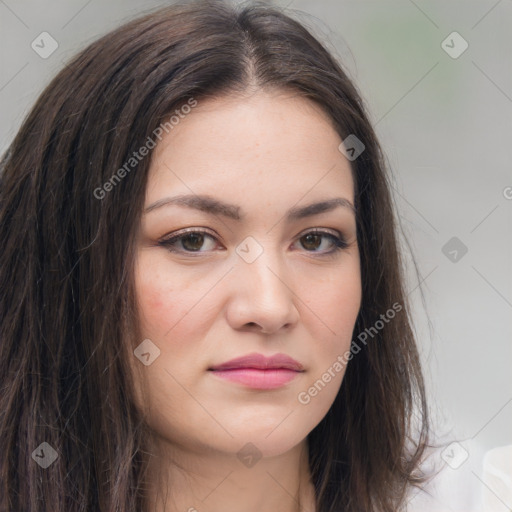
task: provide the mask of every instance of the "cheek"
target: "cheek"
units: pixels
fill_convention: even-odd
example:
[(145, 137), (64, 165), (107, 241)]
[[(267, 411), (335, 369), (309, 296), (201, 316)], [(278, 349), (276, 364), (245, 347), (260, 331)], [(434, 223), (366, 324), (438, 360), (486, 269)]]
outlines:
[[(137, 297), (142, 329), (145, 333), (152, 332), (154, 335), (166, 328), (169, 329), (172, 324), (173, 317), (176, 313), (172, 307), (170, 297), (173, 297), (174, 289), (168, 285), (166, 280), (157, 273), (150, 271), (142, 271), (138, 276), (136, 283)], [(167, 328), (166, 324), (170, 324)]]
[(312, 379), (307, 382), (311, 384), (318, 379), (328, 383), (322, 390), (321, 397), (315, 400), (315, 407), (327, 409), (334, 398), (340, 385), (346, 369), (346, 357), (343, 359), (345, 363), (341, 366), (335, 363), (350, 350), (355, 323), (361, 306), (362, 288), (358, 262), (355, 258), (350, 260), (350, 264), (337, 271), (333, 271), (328, 280), (323, 280), (309, 290), (307, 302), (313, 313), (311, 317), (311, 326), (316, 326), (316, 330), (311, 330), (311, 341), (315, 348)]
[(160, 349), (160, 355), (147, 370), (146, 374), (153, 376), (160, 370), (166, 368), (185, 381), (191, 378), (187, 373), (187, 368), (197, 366), (197, 354), (203, 354), (204, 349), (203, 345), (212, 322), (218, 313), (216, 307), (206, 307), (208, 291), (212, 286), (211, 279), (215, 279), (216, 275), (208, 279), (198, 277), (196, 273), (181, 271), (157, 254), (142, 254), (136, 267), (135, 283), (141, 340), (149, 339)]
[(352, 264), (338, 272), (333, 271), (329, 277), (318, 282), (313, 287), (311, 281), (304, 291), (307, 295), (307, 304), (316, 315), (318, 323), (322, 324), (332, 336), (334, 342), (339, 342), (351, 336), (358, 313), (361, 305), (362, 291), (361, 278), (358, 264), (351, 262)]
[(311, 359), (311, 373), (303, 384), (297, 397), (299, 405), (299, 410), (307, 411), (311, 422), (311, 430), (327, 414), (339, 391), (348, 363), (347, 356), (350, 350), (354, 327), (360, 309), (362, 293), (361, 281), (358, 266), (354, 265), (351, 269), (340, 273), (333, 274), (328, 282), (323, 282), (309, 292), (308, 299), (315, 314), (311, 321), (311, 325), (316, 325), (318, 330), (311, 333), (311, 341), (314, 348)]
[[(136, 277), (135, 281), (138, 307), (141, 325), (142, 333), (147, 337), (162, 341), (175, 330), (184, 328), (187, 323), (182, 321), (196, 302), (194, 293), (187, 289), (187, 284), (180, 281), (179, 272), (171, 273), (164, 264), (154, 258), (148, 258), (141, 257), (140, 263), (136, 268)], [(179, 300), (175, 300), (178, 295)]]

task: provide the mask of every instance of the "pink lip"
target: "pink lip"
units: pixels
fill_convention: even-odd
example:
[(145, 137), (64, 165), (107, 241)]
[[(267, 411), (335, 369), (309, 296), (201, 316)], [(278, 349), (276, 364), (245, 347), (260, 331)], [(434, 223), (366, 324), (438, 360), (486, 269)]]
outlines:
[(304, 371), (303, 366), (295, 360), (284, 354), (277, 354), (270, 357), (266, 357), (261, 354), (254, 353), (238, 358), (229, 361), (209, 368), (216, 376), (234, 382), (256, 389), (274, 389), (282, 386), (294, 379), (300, 372)]

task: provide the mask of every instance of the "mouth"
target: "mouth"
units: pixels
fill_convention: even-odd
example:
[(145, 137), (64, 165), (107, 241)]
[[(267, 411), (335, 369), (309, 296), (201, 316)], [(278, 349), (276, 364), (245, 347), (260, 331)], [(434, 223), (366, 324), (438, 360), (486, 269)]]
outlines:
[(267, 357), (261, 354), (249, 354), (249, 355), (234, 359), (218, 365), (213, 366), (208, 369), (214, 376), (254, 389), (266, 390), (279, 388), (290, 382), (304, 372), (304, 368), (301, 364), (285, 354), (277, 354), (271, 357)]

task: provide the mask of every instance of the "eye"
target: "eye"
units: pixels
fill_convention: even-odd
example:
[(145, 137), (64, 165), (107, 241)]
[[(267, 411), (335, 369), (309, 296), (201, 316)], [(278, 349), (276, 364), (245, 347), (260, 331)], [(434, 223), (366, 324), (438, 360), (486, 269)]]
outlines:
[[(207, 252), (214, 249), (216, 245), (212, 240), (215, 241), (215, 237), (207, 232), (207, 231), (194, 228), (193, 230), (181, 231), (160, 241), (159, 245), (166, 247), (169, 251), (177, 253), (200, 253)], [(200, 250), (208, 239), (211, 243), (206, 243), (206, 250)]]
[[(186, 229), (173, 234), (159, 241), (158, 244), (163, 246), (171, 252), (189, 255), (207, 253), (217, 248), (216, 237), (205, 230), (196, 228)], [(324, 256), (332, 255), (349, 246), (341, 234), (336, 234), (323, 230), (315, 229), (304, 234), (297, 240), (307, 252)]]
[[(340, 235), (336, 235), (330, 232), (316, 229), (302, 235), (299, 240), (302, 246), (308, 252), (318, 253), (322, 255), (332, 255), (348, 246), (346, 240)], [(320, 248), (325, 250), (316, 250)]]

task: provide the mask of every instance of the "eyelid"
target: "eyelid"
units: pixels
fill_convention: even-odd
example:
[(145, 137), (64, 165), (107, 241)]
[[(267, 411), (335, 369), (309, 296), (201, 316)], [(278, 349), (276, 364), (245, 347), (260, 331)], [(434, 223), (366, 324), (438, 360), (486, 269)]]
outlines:
[[(159, 239), (159, 242), (163, 242), (167, 241), (172, 240), (188, 233), (202, 233), (207, 234), (213, 237), (219, 238), (219, 236), (216, 232), (212, 231), (207, 228), (191, 227), (187, 228), (184, 228), (174, 232), (165, 235)], [(343, 237), (343, 234), (339, 231), (335, 229), (318, 227), (311, 227), (299, 233), (296, 237), (300, 238), (305, 235), (310, 233), (319, 231), (334, 234), (340, 237)]]
[(335, 235), (341, 238), (345, 238), (342, 232), (336, 229), (331, 228), (327, 228), (318, 226), (319, 227), (314, 227), (308, 228), (302, 232), (297, 235), (297, 239), (310, 233), (312, 233), (331, 234)]
[(219, 235), (215, 232), (206, 228), (192, 227), (184, 228), (168, 234), (163, 236), (159, 241), (168, 241), (169, 239), (173, 239), (185, 234), (190, 233), (202, 233), (207, 234), (213, 237), (219, 238)]

